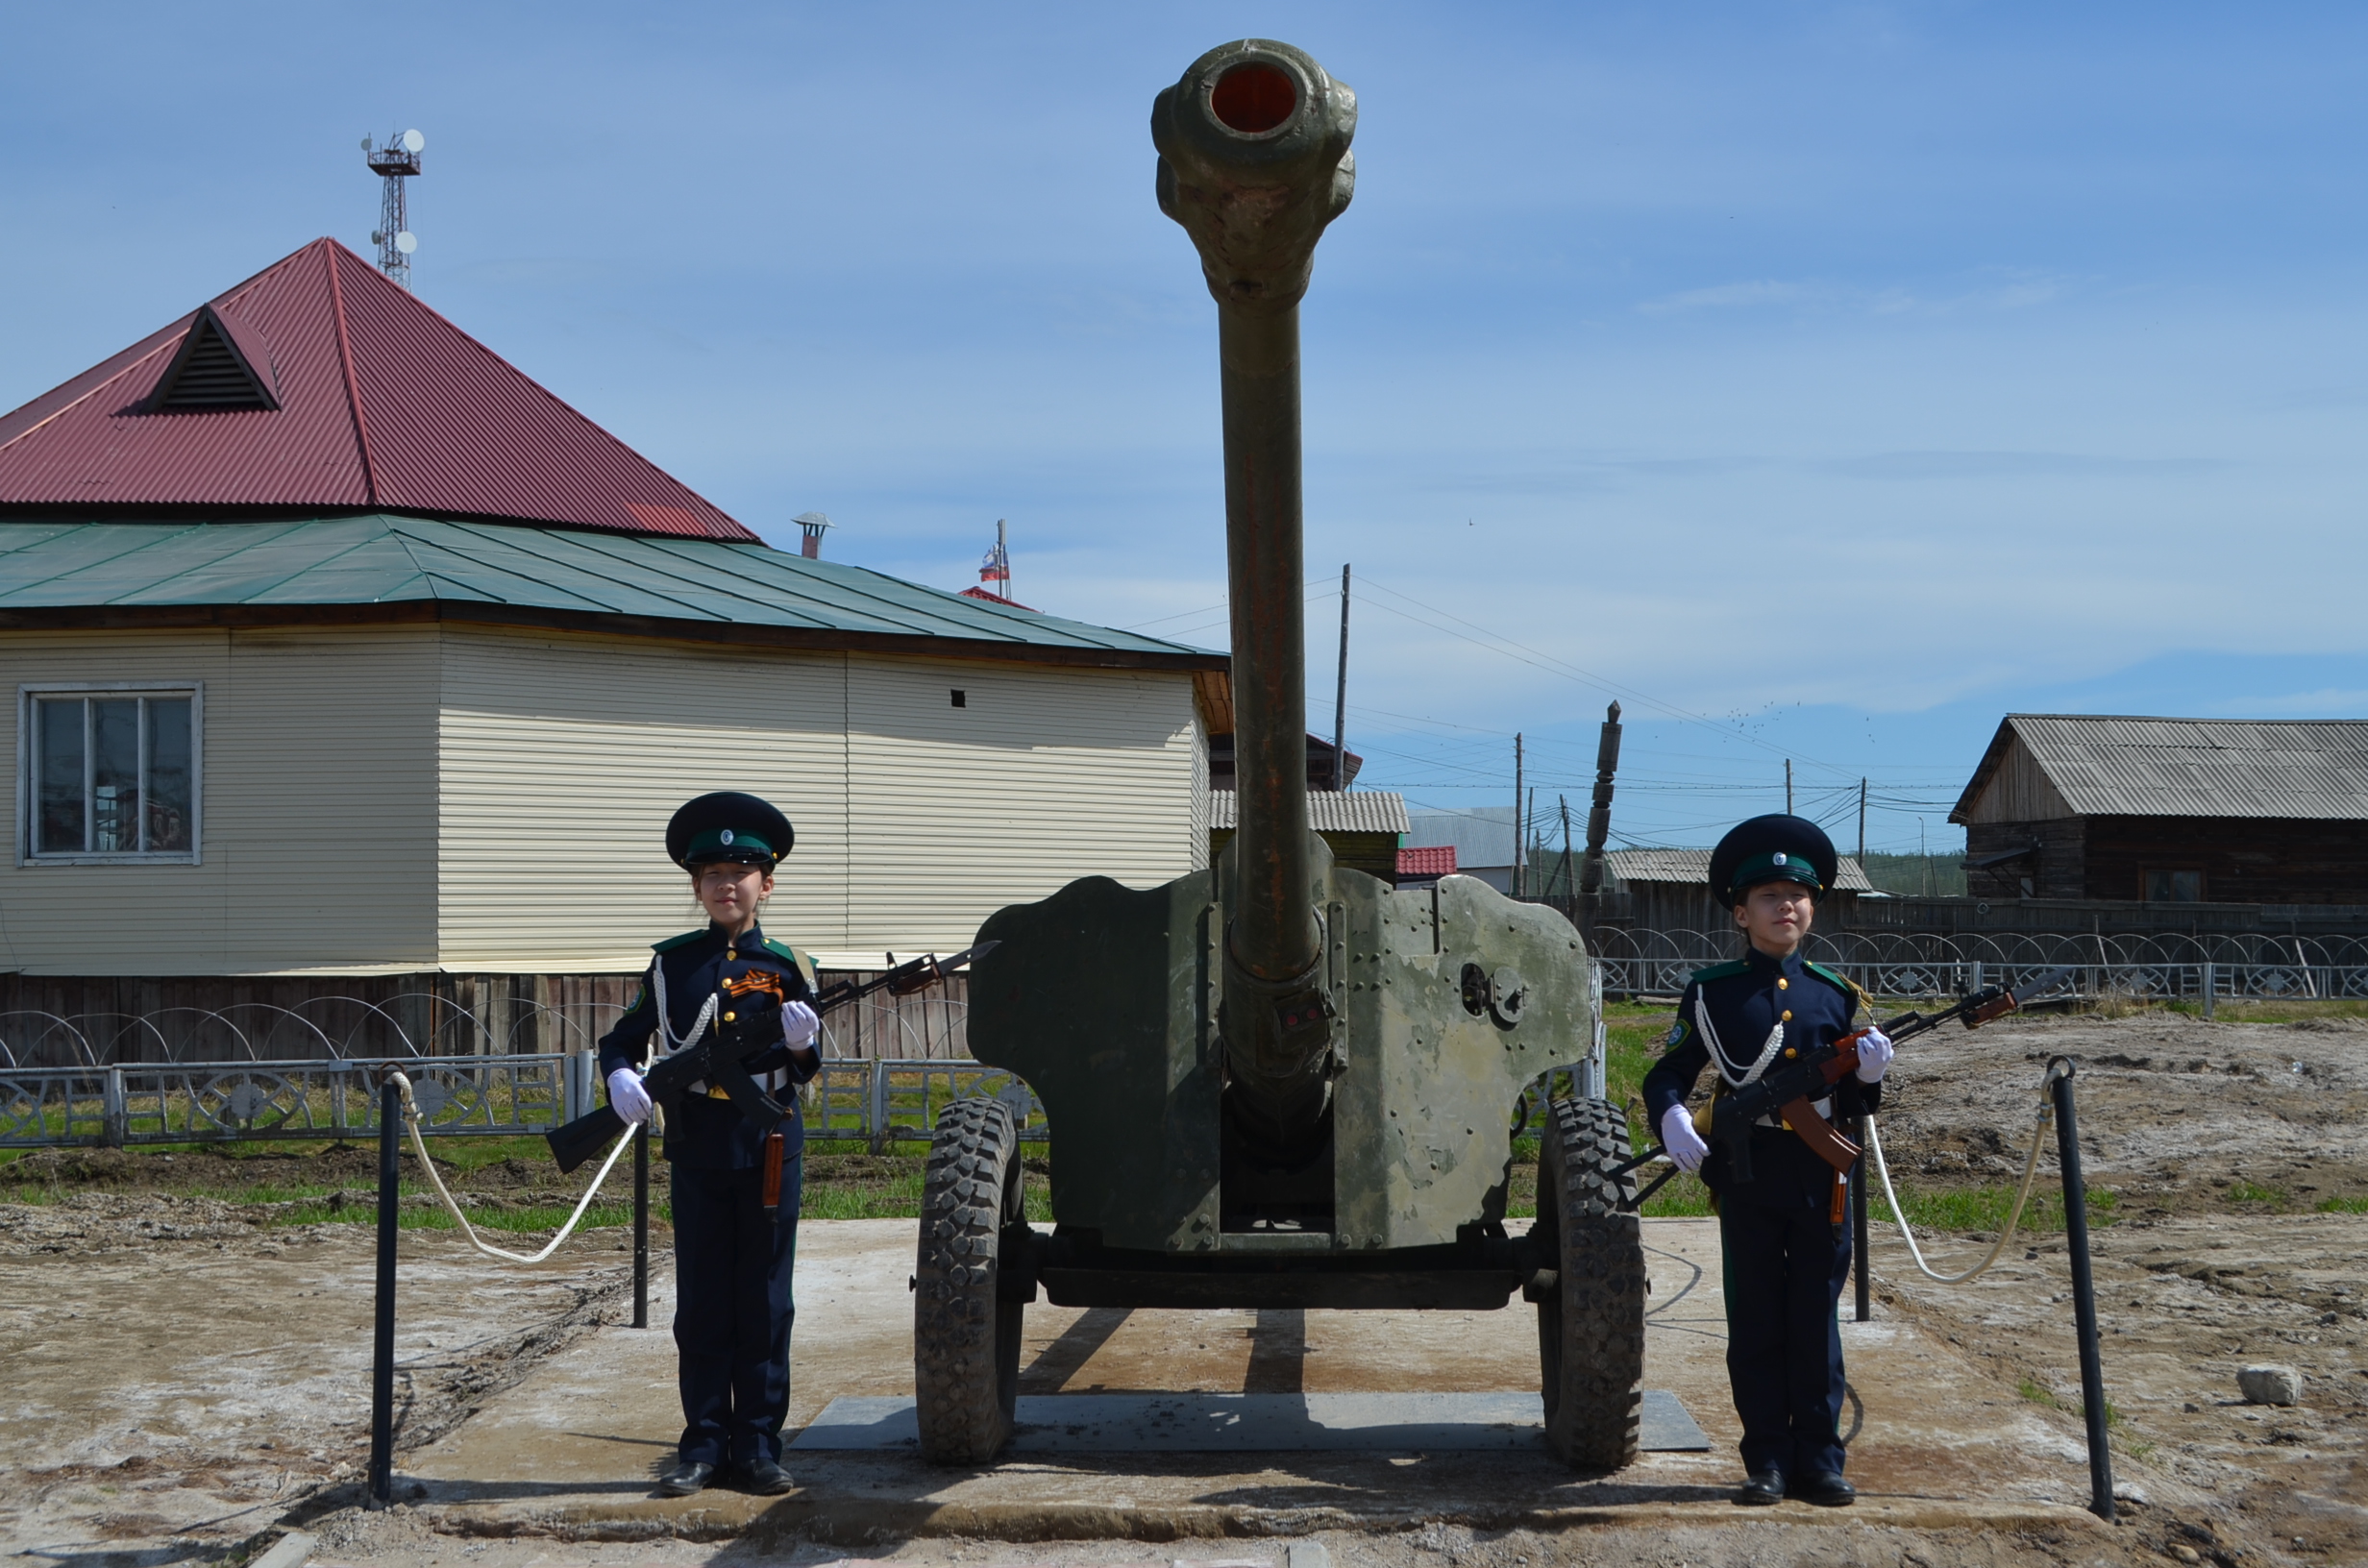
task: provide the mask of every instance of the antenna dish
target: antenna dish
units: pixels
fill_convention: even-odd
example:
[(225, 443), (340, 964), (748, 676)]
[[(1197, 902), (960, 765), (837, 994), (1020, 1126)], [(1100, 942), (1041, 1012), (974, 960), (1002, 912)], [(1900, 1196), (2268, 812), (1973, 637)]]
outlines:
[(395, 248), (406, 256), (412, 254), (416, 251), (418, 242), (414, 234), (407, 231), (397, 233), (394, 240)]
[(421, 133), (414, 129), (404, 132), (400, 139), (403, 149), (415, 155), (424, 151), (425, 139)]
[(374, 150), (374, 141), (371, 135), (365, 135), (360, 141), (360, 148), (367, 153)]

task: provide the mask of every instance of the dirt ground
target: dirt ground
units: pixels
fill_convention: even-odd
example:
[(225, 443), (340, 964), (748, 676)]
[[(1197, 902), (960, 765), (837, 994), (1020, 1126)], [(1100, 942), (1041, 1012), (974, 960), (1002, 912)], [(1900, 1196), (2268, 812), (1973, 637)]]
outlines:
[[(2046, 1059), (2075, 1059), (2086, 1175), (2101, 1196), (2096, 1266), (2117, 1476), (2131, 1495), (2122, 1528), (2035, 1535), (1984, 1531), (1908, 1531), (1759, 1518), (1495, 1533), (1444, 1526), (1395, 1534), (1314, 1536), (1336, 1563), (1490, 1565), (1569, 1561), (1655, 1563), (2356, 1562), (2368, 1561), (2368, 1022), (2216, 1023), (2156, 1012), (2123, 1018), (2025, 1018), (1904, 1046), (1883, 1125), (1896, 1178), (1921, 1194), (1996, 1191), (2019, 1176)], [(844, 1553), (727, 1544), (455, 1540), (403, 1508), (372, 1515), (350, 1507), (365, 1440), (348, 1397), (368, 1360), (370, 1228), (289, 1218), (370, 1202), (371, 1154), (241, 1158), (233, 1184), (216, 1157), (56, 1150), (0, 1168), (0, 1192), (42, 1199), (0, 1207), (0, 1535), (30, 1561), (89, 1565), (238, 1560), (292, 1522), (318, 1534), (317, 1560), (425, 1567), (838, 1559)], [(464, 1288), (452, 1235), (407, 1232), (402, 1338), (405, 1447), (432, 1443), (548, 1356), (629, 1309), (621, 1230), (580, 1241), (613, 1262), (508, 1273), (501, 1289)], [(1877, 1316), (1903, 1312), (1994, 1369), (1998, 1385), (2066, 1443), (2079, 1442), (2077, 1362), (2060, 1229), (2035, 1233), (1977, 1285), (1947, 1288), (1918, 1276), (1890, 1227), (1876, 1229)], [(932, 1540), (878, 1550), (896, 1561), (975, 1564), (1165, 1562), (1285, 1564), (1279, 1542), (1006, 1544)], [(523, 1159), (467, 1172), (460, 1184), (483, 1208), (538, 1207), (576, 1195)], [(2234, 1374), (2257, 1360), (2293, 1365), (2305, 1383), (2296, 1408), (2244, 1405)], [(342, 1184), (346, 1195), (230, 1201), (198, 1191)], [(1989, 1234), (1945, 1235), (1927, 1250), (1945, 1272), (1978, 1258)], [(2054, 1182), (2053, 1134), (2042, 1159), (2042, 1189)]]

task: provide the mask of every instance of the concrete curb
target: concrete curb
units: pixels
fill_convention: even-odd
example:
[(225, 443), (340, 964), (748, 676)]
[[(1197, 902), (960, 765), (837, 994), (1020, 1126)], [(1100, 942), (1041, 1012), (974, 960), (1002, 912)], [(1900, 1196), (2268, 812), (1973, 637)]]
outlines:
[(803, 1493), (777, 1500), (739, 1496), (552, 1506), (414, 1504), (418, 1517), (443, 1534), (491, 1537), (540, 1537), (567, 1541), (738, 1540), (760, 1546), (804, 1541), (849, 1546), (897, 1539), (955, 1536), (1023, 1543), (1085, 1540), (1173, 1541), (1191, 1539), (1295, 1536), (1328, 1531), (1394, 1533), (1442, 1523), (1482, 1530), (1570, 1531), (1596, 1528), (1688, 1527), (1744, 1522), (1803, 1526), (1875, 1526), (1910, 1530), (2107, 1531), (2110, 1528), (2079, 1507), (2045, 1503), (1991, 1504), (1937, 1499), (1864, 1497), (1855, 1507), (1835, 1509), (1793, 1504), (1743, 1513), (1728, 1504), (1649, 1502), (1570, 1506), (1448, 1506), (1369, 1510), (1332, 1507), (1272, 1507), (1197, 1504), (1131, 1506), (1055, 1502), (974, 1503)]

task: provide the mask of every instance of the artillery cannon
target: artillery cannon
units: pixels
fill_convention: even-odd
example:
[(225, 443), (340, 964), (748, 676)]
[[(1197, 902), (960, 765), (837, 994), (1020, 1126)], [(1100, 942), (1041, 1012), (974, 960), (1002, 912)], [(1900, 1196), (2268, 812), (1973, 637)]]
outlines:
[(1255, 38), (1211, 50), (1155, 100), (1160, 208), (1191, 234), (1218, 306), (1235, 701), (1238, 831), (1214, 867), (1146, 891), (1096, 876), (988, 919), (973, 977), (969, 1033), (977, 1059), (1024, 1077), (1043, 1103), (1051, 1128), (1051, 1233), (1024, 1220), (1015, 1121), (1002, 1101), (963, 1099), (941, 1115), (927, 1164), (916, 1284), (916, 1394), (923, 1453), (940, 1463), (979, 1463), (998, 1453), (1011, 1433), (1025, 1303), (1093, 1307), (1497, 1309), (1518, 1294), (1537, 1305), (1547, 1437), (1556, 1454), (1581, 1468), (1616, 1468), (1637, 1454), (1645, 1276), (1622, 1115), (1597, 1097), (1543, 1098), (1537, 1221), (1517, 1237), (1504, 1225), (1516, 1107), (1541, 1077), (1589, 1055), (1597, 1013), (1583, 944), (1566, 917), (1457, 875), (1417, 892), (1338, 866), (1310, 825), (1306, 788), (1297, 313), (1319, 237), (1352, 196), (1356, 97), (1297, 48)]

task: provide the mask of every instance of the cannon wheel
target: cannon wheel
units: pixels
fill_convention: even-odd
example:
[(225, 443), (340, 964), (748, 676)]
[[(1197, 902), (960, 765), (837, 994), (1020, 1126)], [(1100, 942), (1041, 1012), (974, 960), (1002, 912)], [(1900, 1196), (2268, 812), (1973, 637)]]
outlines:
[(915, 1297), (915, 1391), (921, 1451), (928, 1461), (943, 1464), (975, 1464), (994, 1458), (1010, 1436), (1016, 1402), (1024, 1303), (999, 1299), (999, 1257), (1002, 1228), (1024, 1220), (1018, 1131), (1010, 1107), (994, 1099), (966, 1098), (950, 1105), (937, 1121), (925, 1176)]
[(1577, 1469), (1609, 1470), (1631, 1464), (1639, 1453), (1644, 1331), (1645, 1270), (1639, 1215), (1620, 1207), (1634, 1192), (1630, 1177), (1612, 1174), (1630, 1155), (1625, 1117), (1601, 1099), (1550, 1100), (1543, 1117), (1535, 1233), (1556, 1261), (1553, 1286), (1537, 1292), (1546, 1437), (1555, 1455)]

